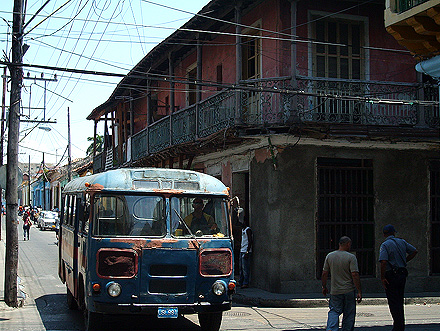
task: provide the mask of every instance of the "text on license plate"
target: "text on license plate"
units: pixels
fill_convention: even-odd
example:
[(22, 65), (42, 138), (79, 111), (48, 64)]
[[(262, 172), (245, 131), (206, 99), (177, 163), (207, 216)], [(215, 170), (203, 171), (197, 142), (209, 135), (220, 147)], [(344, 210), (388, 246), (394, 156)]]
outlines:
[(178, 316), (178, 308), (174, 307), (159, 307), (157, 317), (160, 318), (177, 318)]

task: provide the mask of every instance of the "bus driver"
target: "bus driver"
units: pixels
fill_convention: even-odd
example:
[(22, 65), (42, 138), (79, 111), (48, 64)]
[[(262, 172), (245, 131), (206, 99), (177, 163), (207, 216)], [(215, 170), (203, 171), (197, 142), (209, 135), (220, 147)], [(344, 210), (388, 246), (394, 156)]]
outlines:
[(184, 218), (184, 221), (189, 228), (193, 234), (200, 235), (196, 232), (200, 230), (204, 234), (213, 234), (218, 232), (217, 224), (215, 222), (212, 216), (208, 214), (203, 211), (204, 207), (203, 199), (199, 198), (195, 198), (192, 204), (194, 211), (190, 214)]

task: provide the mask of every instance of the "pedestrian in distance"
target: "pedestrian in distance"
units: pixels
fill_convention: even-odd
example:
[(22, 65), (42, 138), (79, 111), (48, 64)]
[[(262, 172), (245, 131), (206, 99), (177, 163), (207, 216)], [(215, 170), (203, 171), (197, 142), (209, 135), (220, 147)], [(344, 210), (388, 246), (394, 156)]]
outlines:
[(350, 252), (352, 241), (348, 236), (342, 236), (339, 241), (339, 249), (328, 254), (325, 259), (321, 278), (322, 284), (322, 292), (325, 297), (329, 293), (327, 282), (330, 273), (331, 280), (329, 308), (326, 331), (339, 331), (339, 316), (343, 313), (342, 326), (342, 331), (349, 331), (354, 330), (356, 307), (356, 300), (359, 304), (362, 300), (362, 293), (357, 259), (355, 255)]
[(240, 222), (242, 229), (242, 234), (240, 254), (240, 276), (238, 284), (240, 288), (248, 288), (250, 283), (250, 269), (251, 259), (253, 244), (253, 234), (251, 229), (248, 225), (248, 221), (243, 219), (243, 222)]
[(381, 281), (386, 293), (389, 309), (393, 319), (393, 331), (401, 331), (405, 329), (404, 306), (404, 291), (408, 272), (406, 268), (408, 262), (414, 258), (418, 252), (416, 248), (403, 239), (394, 237), (396, 232), (394, 225), (388, 224), (383, 229), (383, 234), (386, 239), (381, 245), (379, 255)]
[(24, 242), (26, 239), (29, 240), (29, 231), (32, 224), (30, 220), (29, 214), (25, 213), (23, 219), (23, 228)]

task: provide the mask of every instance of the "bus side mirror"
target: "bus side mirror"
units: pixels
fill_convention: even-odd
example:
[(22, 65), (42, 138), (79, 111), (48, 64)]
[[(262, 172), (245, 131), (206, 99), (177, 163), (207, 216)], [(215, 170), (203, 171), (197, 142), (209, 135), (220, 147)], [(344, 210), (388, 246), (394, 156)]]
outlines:
[(237, 219), (239, 223), (244, 223), (244, 209), (241, 207), (237, 207), (235, 210), (237, 214)]

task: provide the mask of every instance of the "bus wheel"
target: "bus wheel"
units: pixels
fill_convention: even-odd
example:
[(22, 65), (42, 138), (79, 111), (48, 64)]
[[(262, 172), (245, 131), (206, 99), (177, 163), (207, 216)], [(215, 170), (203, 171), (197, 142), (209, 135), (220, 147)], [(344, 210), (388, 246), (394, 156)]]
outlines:
[(78, 309), (78, 306), (76, 301), (73, 295), (67, 286), (66, 285), (67, 291), (67, 303), (68, 307), (70, 310), (74, 310)]
[(86, 331), (97, 331), (102, 329), (102, 323), (103, 315), (99, 313), (93, 312), (91, 312), (87, 310), (86, 309), (84, 313), (85, 321), (85, 327)]
[(202, 330), (205, 331), (218, 331), (220, 328), (222, 320), (222, 312), (213, 312), (211, 313), (198, 313), (198, 319)]

